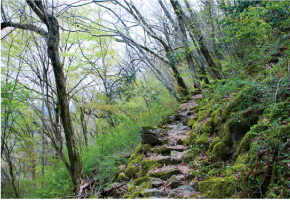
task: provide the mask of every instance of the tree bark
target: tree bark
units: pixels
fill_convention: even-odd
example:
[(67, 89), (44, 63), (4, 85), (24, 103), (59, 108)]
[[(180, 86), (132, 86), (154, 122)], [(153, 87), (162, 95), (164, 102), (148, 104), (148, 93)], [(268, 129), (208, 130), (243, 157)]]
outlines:
[(80, 116), (81, 122), (83, 133), (85, 143), (86, 147), (88, 144), (87, 129), (87, 122), (85, 118), (85, 113), (83, 108), (81, 106), (80, 109)]

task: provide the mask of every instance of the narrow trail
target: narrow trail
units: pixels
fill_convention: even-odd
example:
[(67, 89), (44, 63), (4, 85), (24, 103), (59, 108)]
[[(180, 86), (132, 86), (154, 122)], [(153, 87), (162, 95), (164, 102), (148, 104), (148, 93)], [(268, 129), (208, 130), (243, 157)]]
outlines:
[[(142, 146), (149, 144), (151, 148), (147, 149), (141, 159), (145, 162), (152, 162), (160, 164), (147, 172), (145, 176), (149, 179), (144, 183), (148, 183), (146, 189), (142, 189), (142, 184), (140, 187), (136, 182), (138, 181), (138, 177), (134, 177), (134, 179), (126, 180), (129, 182), (115, 182), (112, 187), (102, 192), (102, 197), (118, 198), (122, 198), (125, 193), (129, 195), (139, 190), (139, 191), (134, 198), (189, 198), (193, 196), (198, 196), (198, 195), (194, 188), (195, 187), (194, 183), (188, 183), (187, 178), (192, 170), (189, 165), (185, 160), (188, 152), (188, 147), (183, 144), (184, 139), (187, 137), (191, 128), (186, 124), (190, 119), (194, 117), (194, 113), (192, 109), (196, 104), (194, 99), (203, 98), (201, 94), (194, 96), (189, 102), (181, 104), (179, 109), (175, 115), (169, 116), (167, 123), (162, 125), (161, 129), (152, 130), (149, 128), (144, 128), (141, 131)], [(138, 173), (143, 170), (144, 166), (136, 164)], [(133, 184), (137, 185), (132, 189), (128, 189)], [(121, 172), (126, 172), (126, 165)]]

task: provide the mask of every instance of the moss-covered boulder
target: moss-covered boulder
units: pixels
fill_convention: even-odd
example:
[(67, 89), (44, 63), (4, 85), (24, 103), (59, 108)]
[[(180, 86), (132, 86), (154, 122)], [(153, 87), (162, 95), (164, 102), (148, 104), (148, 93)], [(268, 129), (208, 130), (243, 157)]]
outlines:
[(211, 120), (206, 121), (201, 127), (200, 130), (199, 130), (201, 134), (198, 139), (197, 139), (195, 143), (200, 146), (202, 145), (203, 147), (208, 148), (209, 144), (209, 140), (208, 140), (209, 138), (213, 133), (212, 123)]
[(202, 181), (199, 182), (197, 188), (201, 194), (202, 197), (203, 195), (207, 198), (226, 198), (233, 197), (235, 194), (235, 176), (233, 175), (230, 176), (217, 178), (213, 177), (206, 180)]
[(179, 169), (177, 167), (173, 166), (171, 167), (166, 167), (159, 170), (153, 170), (148, 173), (149, 176), (151, 177), (162, 178), (160, 179), (165, 180), (169, 178), (174, 175), (180, 174), (181, 173)]
[(220, 134), (220, 136), (222, 139), (214, 145), (212, 151), (211, 151), (207, 154), (214, 160), (226, 160), (230, 157), (229, 156), (233, 154), (232, 149), (233, 142), (232, 139), (229, 127), (229, 124), (226, 124), (223, 128)]
[(127, 178), (125, 174), (124, 173), (120, 173), (117, 178), (117, 180), (118, 182), (125, 181)]

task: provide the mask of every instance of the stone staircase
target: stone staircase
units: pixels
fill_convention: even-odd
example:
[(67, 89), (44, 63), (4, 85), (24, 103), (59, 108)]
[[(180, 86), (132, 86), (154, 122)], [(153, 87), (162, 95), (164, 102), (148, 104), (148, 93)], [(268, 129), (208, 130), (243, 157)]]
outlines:
[[(188, 147), (184, 145), (184, 140), (188, 135), (190, 129), (187, 125), (187, 123), (194, 115), (192, 108), (196, 105), (194, 100), (197, 98), (201, 98), (201, 95), (196, 95), (188, 102), (180, 105), (180, 108), (176, 115), (169, 116), (166, 124), (161, 125), (161, 127), (143, 127), (140, 133), (142, 142), (131, 155), (129, 163), (126, 167), (121, 167), (120, 173), (116, 178), (117, 182), (113, 184), (123, 183), (121, 187), (117, 187), (115, 193), (120, 192), (123, 194), (123, 198), (190, 198), (199, 196), (195, 190), (195, 184), (187, 182), (187, 178), (191, 170), (189, 164), (185, 161), (188, 154)], [(112, 192), (110, 197), (114, 197)], [(127, 183), (123, 184), (125, 180)]]

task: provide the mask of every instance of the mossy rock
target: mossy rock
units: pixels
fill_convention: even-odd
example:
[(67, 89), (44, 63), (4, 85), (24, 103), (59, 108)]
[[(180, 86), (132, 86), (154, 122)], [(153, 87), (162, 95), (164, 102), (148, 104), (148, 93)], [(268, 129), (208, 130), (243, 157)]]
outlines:
[(142, 147), (142, 143), (140, 142), (138, 146), (135, 148), (128, 161), (129, 163), (133, 160), (134, 160), (139, 157), (141, 156), (139, 155), (141, 155), (143, 151)]
[(218, 108), (218, 109), (214, 111), (211, 115), (211, 120), (213, 124), (214, 127), (217, 127), (221, 125), (221, 116), (220, 118), (222, 111), (221, 109), (223, 108)]
[(144, 177), (140, 177), (136, 179), (133, 183), (133, 185), (137, 186), (142, 184), (143, 183), (148, 182), (149, 178), (148, 176), (142, 176)]
[(163, 154), (168, 152), (167, 148), (164, 146), (160, 146), (162, 147), (158, 146), (154, 148), (153, 151), (155, 153), (159, 154)]
[(213, 176), (217, 176), (219, 173), (219, 171), (215, 170), (211, 170), (208, 172), (208, 176), (213, 177)]
[(147, 144), (142, 144), (141, 148), (142, 147), (143, 154), (145, 152), (149, 152), (151, 150), (152, 146), (153, 145)]
[(246, 165), (247, 164), (249, 160), (249, 156), (248, 153), (245, 152), (240, 154), (239, 155), (236, 159), (234, 165), (236, 166), (241, 164)]
[(234, 175), (230, 175), (232, 176), (217, 178), (213, 177), (203, 181), (201, 181), (197, 184), (199, 192), (201, 193), (200, 197), (201, 196), (205, 195), (206, 198), (228, 198), (234, 196), (235, 192), (235, 177)]
[(248, 66), (245, 72), (246, 72), (247, 75), (251, 77), (255, 77), (258, 73), (264, 70), (264, 68), (262, 66), (253, 64), (249, 66)]
[(134, 156), (135, 159), (130, 162), (127, 166), (124, 172), (125, 172), (126, 176), (130, 178), (136, 177), (136, 175), (135, 174), (140, 171), (139, 168), (140, 164), (143, 160), (143, 155), (139, 155), (137, 156), (138, 155)]
[(121, 167), (118, 167), (114, 172), (112, 175), (113, 179), (112, 177), (112, 180), (114, 183), (116, 181), (118, 177), (121, 172)]
[(279, 120), (289, 119), (287, 118), (289, 118), (290, 108), (290, 102), (288, 102), (289, 98), (287, 101), (278, 103), (271, 109), (270, 117), (270, 121), (276, 120), (276, 119), (280, 118)]
[(190, 135), (185, 138), (185, 142), (184, 143), (188, 146), (195, 144), (195, 142), (199, 133), (197, 132), (199, 131), (190, 131), (189, 134)]
[(247, 168), (246, 165), (242, 164), (236, 164), (236, 165), (228, 167), (224, 172), (223, 170), (222, 176), (230, 176), (235, 174), (241, 172)]
[[(234, 108), (238, 106), (243, 102), (244, 98), (243, 99), (244, 93), (248, 92), (246, 90), (242, 90), (236, 97), (232, 99), (228, 106), (227, 105), (222, 113), (222, 121), (227, 121), (227, 119), (231, 118), (231, 114), (233, 110), (234, 112)], [(235, 94), (234, 93), (230, 96), (232, 96), (237, 95)]]
[(215, 104), (216, 104), (216, 100), (214, 99), (210, 99), (212, 100), (208, 100), (210, 101), (208, 102), (203, 106), (199, 109), (201, 110), (205, 110), (210, 111)]
[(193, 117), (187, 122), (187, 126), (192, 127), (197, 120), (199, 118), (195, 116)]
[(118, 182), (125, 181), (127, 178), (125, 174), (124, 173), (120, 173), (117, 178), (117, 180)]
[(220, 137), (215, 137), (212, 141), (210, 145), (209, 144), (209, 148), (207, 154), (208, 154), (212, 151), (214, 146), (221, 141)]
[(213, 149), (209, 154), (210, 157), (215, 160), (221, 159), (222, 160), (227, 160), (229, 156), (233, 154), (232, 149), (233, 142), (229, 128), (229, 124), (226, 124), (223, 128), (221, 133), (220, 134), (222, 139), (221, 141), (216, 143), (213, 147)]
[(200, 129), (200, 133), (202, 133), (198, 139), (197, 139), (195, 143), (198, 145), (203, 145), (203, 147), (207, 149), (209, 145), (209, 144), (208, 140), (211, 135), (212, 135), (213, 131), (212, 124), (210, 120), (206, 122), (205, 122)]
[(127, 191), (130, 193), (132, 193), (136, 188), (136, 186), (134, 185), (130, 185), (132, 186), (129, 186)]
[(156, 167), (160, 167), (163, 166), (163, 163), (159, 163), (158, 161), (154, 160), (143, 160), (139, 163), (141, 163), (141, 167), (142, 165), (141, 171), (140, 171), (135, 175), (138, 177), (146, 176), (147, 173), (151, 170)]
[[(146, 189), (150, 189), (151, 187), (151, 183), (149, 182), (147, 183), (146, 183), (142, 185), (141, 184), (141, 188), (135, 191), (131, 194), (130, 193), (129, 197), (127, 193), (126, 197), (128, 199), (135, 199), (137, 197), (142, 197), (141, 193)], [(122, 197), (125, 198), (125, 196)]]
[(197, 112), (198, 118), (194, 123), (192, 126), (192, 128), (193, 130), (197, 128), (199, 128), (201, 122), (207, 118), (209, 118), (211, 114), (211, 111), (209, 110), (201, 110), (203, 111), (199, 111), (198, 114)]
[(126, 169), (125, 168), (125, 173), (128, 177), (132, 178), (137, 176), (135, 174), (139, 172), (139, 166), (137, 165), (128, 165)]
[(178, 168), (174, 167), (171, 169), (166, 170), (159, 172), (154, 172), (147, 174), (151, 177), (159, 178), (163, 180), (165, 180), (171, 177), (171, 176), (180, 174), (180, 170)]
[(251, 144), (253, 140), (257, 135), (252, 133), (253, 132), (248, 132), (244, 137), (240, 143), (240, 144), (235, 154), (235, 157), (239, 156), (241, 153), (249, 151), (250, 147)]
[(242, 112), (237, 113), (238, 117), (236, 118), (231, 119), (229, 122), (230, 122), (229, 126), (232, 137), (234, 143), (238, 141), (245, 136), (246, 133), (250, 130), (253, 125), (257, 124), (259, 117), (259, 115), (263, 112), (259, 109), (255, 109), (251, 108), (252, 109), (248, 109)]

